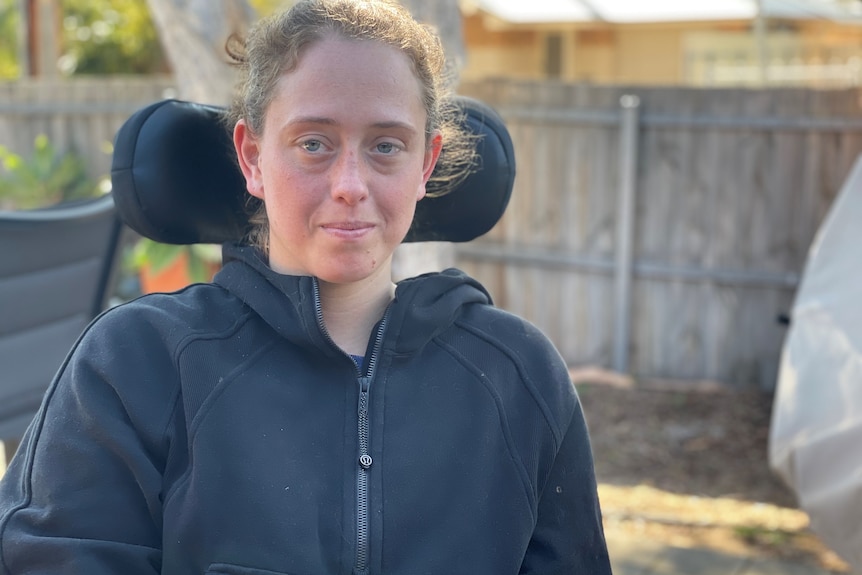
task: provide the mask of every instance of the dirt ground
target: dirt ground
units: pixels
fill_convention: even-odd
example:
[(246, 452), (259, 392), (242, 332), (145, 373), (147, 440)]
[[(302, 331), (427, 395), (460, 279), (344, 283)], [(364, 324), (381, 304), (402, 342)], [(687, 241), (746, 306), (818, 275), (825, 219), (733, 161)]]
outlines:
[(657, 382), (638, 382), (591, 370), (572, 371), (590, 430), (606, 532), (618, 530), (684, 547), (700, 546), (745, 556), (768, 556), (812, 564), (836, 573), (849, 573), (847, 565), (808, 530), (808, 516), (797, 508), (793, 494), (768, 467), (767, 450), (772, 395), (748, 391), (732, 391), (717, 385), (699, 384), (688, 386)]

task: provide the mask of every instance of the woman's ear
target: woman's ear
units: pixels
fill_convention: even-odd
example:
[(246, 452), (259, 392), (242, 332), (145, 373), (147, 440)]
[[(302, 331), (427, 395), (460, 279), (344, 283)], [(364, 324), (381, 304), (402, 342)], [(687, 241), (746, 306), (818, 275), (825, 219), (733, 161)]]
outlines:
[(426, 190), (426, 185), (433, 172), (440, 155), (442, 148), (442, 136), (440, 132), (435, 132), (430, 141), (426, 149), (423, 164), (423, 178), (417, 201), (421, 200), (425, 196)]
[(233, 140), (240, 168), (245, 178), (247, 190), (251, 195), (260, 199), (264, 200), (264, 190), (261, 172), (259, 164), (260, 158), (260, 147), (258, 141), (244, 120), (240, 119), (235, 126), (233, 134)]

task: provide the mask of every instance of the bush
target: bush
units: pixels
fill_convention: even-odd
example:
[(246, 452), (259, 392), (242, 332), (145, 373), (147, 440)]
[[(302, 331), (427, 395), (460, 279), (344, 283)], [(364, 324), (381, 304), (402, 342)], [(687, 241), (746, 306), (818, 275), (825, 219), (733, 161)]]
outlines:
[(84, 160), (78, 155), (71, 153), (60, 153), (54, 148), (45, 135), (36, 136), (32, 155), (28, 160), (0, 145), (0, 209), (32, 209), (63, 202), (97, 196), (100, 192), (96, 183), (88, 177)]

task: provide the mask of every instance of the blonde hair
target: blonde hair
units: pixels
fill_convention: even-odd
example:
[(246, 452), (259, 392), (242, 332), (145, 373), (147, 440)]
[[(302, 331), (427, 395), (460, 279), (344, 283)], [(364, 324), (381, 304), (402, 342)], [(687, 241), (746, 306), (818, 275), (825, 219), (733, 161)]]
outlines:
[[(393, 0), (302, 0), (292, 7), (261, 20), (252, 27), (244, 40), (234, 35), (228, 42), (227, 53), (242, 74), (236, 96), (225, 117), (230, 129), (243, 118), (252, 133), (259, 138), (263, 133), (266, 114), (274, 95), (276, 84), (281, 76), (294, 70), (307, 47), (327, 37), (335, 36), (352, 40), (367, 40), (381, 42), (397, 49), (407, 56), (420, 83), (423, 103), (427, 116), (425, 130), (427, 139), (437, 131), (443, 135), (443, 150), (427, 188), (430, 197), (444, 195), (466, 177), (474, 165), (475, 141), (462, 127), (460, 110), (453, 103), (448, 88), (446, 59), (440, 38), (432, 28), (416, 21), (407, 9)], [(268, 222), (262, 202), (252, 197), (250, 204), (254, 229), (250, 241), (267, 251)]]

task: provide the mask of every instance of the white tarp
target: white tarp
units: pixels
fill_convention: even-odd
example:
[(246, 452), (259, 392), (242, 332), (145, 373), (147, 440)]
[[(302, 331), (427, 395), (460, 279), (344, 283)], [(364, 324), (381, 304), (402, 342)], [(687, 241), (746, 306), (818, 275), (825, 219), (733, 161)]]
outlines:
[(801, 509), (808, 513), (813, 531), (828, 545), (848, 561), (856, 572), (862, 573), (862, 161), (860, 157), (845, 182), (812, 244), (791, 315), (791, 322), (783, 350), (771, 423), (769, 455), (771, 466), (795, 491)]

